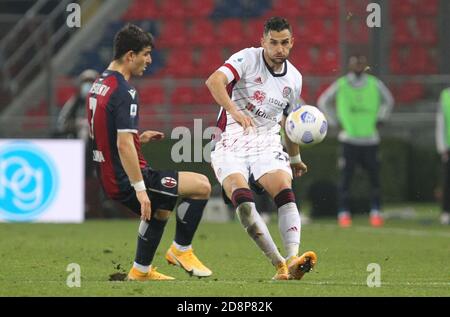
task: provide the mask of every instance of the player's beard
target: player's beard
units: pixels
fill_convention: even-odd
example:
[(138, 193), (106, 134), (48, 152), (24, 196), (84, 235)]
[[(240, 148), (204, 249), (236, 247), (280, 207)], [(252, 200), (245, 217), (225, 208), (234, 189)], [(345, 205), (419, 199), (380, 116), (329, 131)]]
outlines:
[(270, 59), (272, 63), (273, 63), (275, 67), (278, 66), (280, 66), (284, 64), (284, 63), (287, 59), (287, 57), (279, 58), (280, 57), (275, 57)]

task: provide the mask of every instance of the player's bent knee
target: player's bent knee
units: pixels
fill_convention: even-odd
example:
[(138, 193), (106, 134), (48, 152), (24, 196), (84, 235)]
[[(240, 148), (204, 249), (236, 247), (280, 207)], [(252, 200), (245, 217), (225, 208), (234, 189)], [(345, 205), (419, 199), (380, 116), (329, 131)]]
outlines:
[(171, 211), (158, 209), (158, 210), (155, 211), (152, 216), (154, 217), (158, 220), (162, 220), (162, 221), (166, 220), (170, 217)]
[(195, 195), (191, 198), (203, 199), (207, 199), (210, 197), (211, 191), (211, 185), (208, 178), (207, 177), (203, 175), (199, 175), (198, 180), (197, 178), (196, 184)]
[(205, 195), (208, 199), (210, 195), (212, 190), (211, 185), (208, 178), (206, 176), (202, 175), (201, 176), (201, 194)]

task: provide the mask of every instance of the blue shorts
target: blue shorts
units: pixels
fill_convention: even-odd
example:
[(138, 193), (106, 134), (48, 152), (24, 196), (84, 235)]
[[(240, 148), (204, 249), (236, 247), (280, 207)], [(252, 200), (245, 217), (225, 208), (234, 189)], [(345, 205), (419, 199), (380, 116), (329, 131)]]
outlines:
[[(142, 170), (144, 180), (151, 203), (151, 208), (153, 212), (159, 209), (172, 211), (177, 203), (178, 195), (178, 172), (173, 170), (159, 171), (148, 168)], [(122, 203), (138, 215), (141, 215), (141, 206), (134, 192), (130, 194), (128, 198), (120, 201)]]

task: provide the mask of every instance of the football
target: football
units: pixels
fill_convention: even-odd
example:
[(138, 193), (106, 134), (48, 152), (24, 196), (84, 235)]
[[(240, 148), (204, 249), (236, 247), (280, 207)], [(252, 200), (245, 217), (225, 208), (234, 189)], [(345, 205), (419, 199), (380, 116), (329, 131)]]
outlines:
[(324, 115), (317, 107), (309, 105), (304, 105), (289, 114), (286, 120), (285, 129), (288, 138), (293, 142), (300, 145), (313, 145), (322, 142), (327, 133), (328, 125), (327, 121)]

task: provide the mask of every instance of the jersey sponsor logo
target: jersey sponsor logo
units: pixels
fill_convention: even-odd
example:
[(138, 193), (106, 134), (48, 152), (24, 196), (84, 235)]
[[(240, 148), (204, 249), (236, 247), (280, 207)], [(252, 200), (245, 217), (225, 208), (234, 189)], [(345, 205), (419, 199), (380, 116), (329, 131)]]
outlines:
[(105, 96), (109, 90), (110, 88), (109, 86), (99, 83), (94, 83), (91, 88), (89, 92), (93, 94), (102, 95), (100, 96)]
[(292, 89), (291, 88), (286, 86), (285, 88), (284, 86), (283, 92), (283, 94), (282, 92), (284, 98), (288, 98), (292, 92)]
[(286, 104), (284, 102), (271, 97), (269, 99), (269, 103), (271, 103), (277, 106), (279, 106), (283, 108), (285, 108)]
[(243, 58), (238, 58), (232, 61), (237, 62), (241, 63), (243, 60)]
[(173, 188), (177, 185), (177, 181), (174, 178), (170, 177), (165, 177), (161, 179), (161, 183), (164, 187), (169, 188)]
[(276, 117), (271, 117), (263, 110), (250, 103), (247, 103), (246, 109), (251, 112), (257, 116), (276, 122), (278, 122), (277, 121)]
[(263, 103), (266, 97), (266, 93), (262, 91), (258, 90), (256, 91), (255, 91), (253, 95), (250, 99), (257, 102), (260, 106)]
[(128, 91), (131, 96), (133, 100), (134, 99), (136, 94), (136, 90), (135, 89), (131, 89), (129, 90)]
[(131, 104), (130, 107), (130, 115), (131, 117), (135, 117), (137, 114), (137, 104)]

